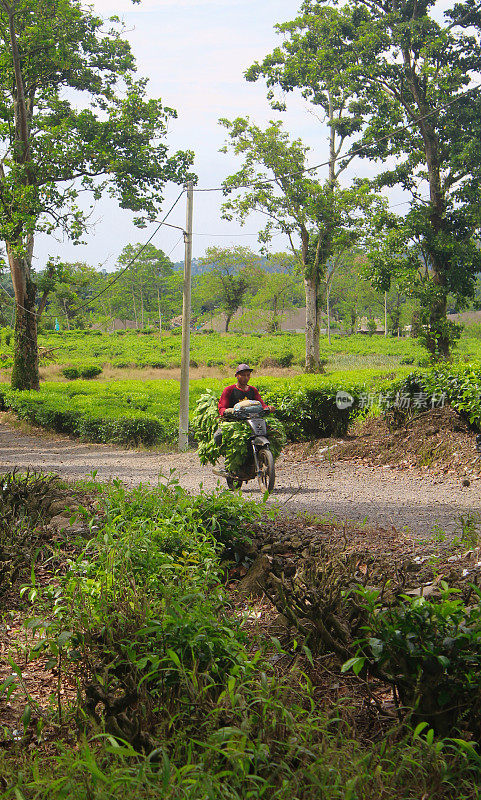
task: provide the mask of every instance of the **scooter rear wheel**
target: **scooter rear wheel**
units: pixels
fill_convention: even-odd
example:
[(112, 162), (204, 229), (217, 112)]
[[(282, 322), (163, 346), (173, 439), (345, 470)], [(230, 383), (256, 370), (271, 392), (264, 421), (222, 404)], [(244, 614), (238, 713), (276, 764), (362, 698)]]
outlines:
[(258, 480), (259, 486), (262, 492), (270, 492), (273, 490), (275, 481), (275, 470), (274, 459), (272, 453), (269, 449), (263, 449), (258, 452), (257, 457), (259, 466), (260, 474), (258, 474)]

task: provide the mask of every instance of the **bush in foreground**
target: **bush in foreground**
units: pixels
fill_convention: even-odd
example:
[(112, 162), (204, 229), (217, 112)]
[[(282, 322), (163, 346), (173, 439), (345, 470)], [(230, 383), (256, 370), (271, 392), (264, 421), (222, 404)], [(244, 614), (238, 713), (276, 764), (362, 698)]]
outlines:
[[(431, 730), (386, 730), (362, 739), (351, 724), (351, 710), (332, 701), (328, 711), (319, 710), (319, 694), (314, 691), (305, 670), (294, 668), (283, 678), (275, 672), (275, 661), (283, 651), (280, 643), (265, 636), (248, 639), (241, 616), (222, 586), (223, 569), (219, 560), (227, 527), (231, 543), (265, 512), (265, 507), (222, 492), (191, 498), (172, 477), (164, 486), (127, 492), (118, 481), (111, 487), (97, 487), (97, 516), (81, 509), (87, 528), (79, 542), (69, 538), (66, 556), (47, 586), (37, 583), (22, 587), (34, 606), (26, 629), (37, 633), (19, 664), (10, 663), (20, 681), (26, 660), (46, 656), (47, 667), (59, 673), (73, 663), (81, 680), (77, 702), (56, 733), (69, 732), (59, 749), (20, 746), (0, 753), (2, 796), (7, 800), (109, 800), (120, 797), (130, 800), (258, 800), (320, 800), (403, 800), (422, 797), (439, 800), (472, 800), (479, 796), (480, 760), (471, 743), (435, 739)], [(72, 723), (75, 717), (83, 729), (77, 741)], [(24, 725), (35, 736), (26, 714)]]

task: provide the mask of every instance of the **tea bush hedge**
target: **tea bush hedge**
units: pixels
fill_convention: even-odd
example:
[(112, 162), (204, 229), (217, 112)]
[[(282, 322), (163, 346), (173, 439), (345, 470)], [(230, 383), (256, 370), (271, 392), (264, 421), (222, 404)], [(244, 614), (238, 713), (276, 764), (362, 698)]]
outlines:
[(481, 430), (481, 367), (477, 366), (446, 365), (424, 372), (413, 372), (397, 385), (398, 390), (407, 394), (412, 397), (419, 397), (424, 394), (433, 399), (434, 404), (447, 402), (454, 408), (476, 429)]
[[(11, 409), (21, 418), (39, 426), (94, 442), (110, 442), (129, 445), (167, 443), (176, 441), (178, 428), (179, 396), (179, 382), (172, 380), (92, 382), (78, 380), (71, 383), (52, 382), (43, 384), (39, 392), (32, 391), (18, 392), (0, 383), (0, 404), (3, 409)], [(266, 401), (277, 407), (276, 415), (283, 423), (289, 438), (293, 440), (345, 434), (350, 418), (357, 412), (360, 395), (373, 386), (383, 387), (395, 377), (380, 370), (362, 370), (357, 372), (344, 372), (321, 375), (298, 376), (288, 379), (260, 378), (254, 382)], [(212, 389), (220, 394), (225, 382), (213, 380), (192, 380), (190, 395), (192, 412), (200, 395), (207, 389)], [(352, 404), (345, 408), (337, 408), (336, 395), (339, 390), (352, 396)]]
[[(145, 336), (143, 331), (130, 330), (106, 333), (96, 330), (63, 331), (61, 335), (50, 332), (40, 333), (39, 338), (41, 365), (56, 364), (62, 367), (73, 367), (78, 369), (95, 364), (101, 367), (108, 365), (118, 368), (176, 368), (180, 365), (181, 337), (171, 332), (160, 336), (156, 330)], [(265, 368), (285, 368), (293, 365), (303, 366), (305, 347), (304, 334), (286, 333), (268, 335), (201, 333), (193, 333), (191, 337), (191, 359), (200, 366), (223, 366), (230, 369), (243, 360), (255, 367), (265, 364)], [(321, 338), (321, 357), (337, 369), (373, 367), (394, 368), (404, 359), (411, 359), (415, 365), (425, 353), (415, 340), (356, 335), (352, 336), (334, 336), (330, 346), (325, 338)], [(0, 366), (12, 367), (13, 335), (4, 328), (0, 335)]]

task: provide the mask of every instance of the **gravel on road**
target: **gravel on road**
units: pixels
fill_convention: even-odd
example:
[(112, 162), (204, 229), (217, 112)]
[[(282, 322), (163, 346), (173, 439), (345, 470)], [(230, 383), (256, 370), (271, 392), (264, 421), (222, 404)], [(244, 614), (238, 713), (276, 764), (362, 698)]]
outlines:
[[(435, 525), (450, 535), (462, 532), (461, 518), (478, 517), (480, 506), (481, 482), (475, 477), (467, 487), (456, 477), (429, 474), (429, 471), (407, 470), (358, 464), (342, 461), (332, 463), (306, 459), (294, 460), (282, 455), (276, 465), (276, 488), (271, 497), (287, 513), (305, 512), (322, 517), (368, 523), (386, 528), (405, 529), (415, 536), (424, 536), (435, 530)], [(211, 467), (202, 467), (194, 451), (180, 454), (127, 450), (104, 445), (86, 444), (64, 437), (23, 433), (2, 421), (0, 425), (0, 473), (28, 467), (39, 471), (56, 473), (65, 479), (74, 480), (89, 477), (94, 470), (97, 479), (104, 482), (117, 477), (129, 486), (145, 483), (157, 484), (159, 478), (164, 481), (173, 469), (183, 488), (196, 492), (202, 484), (205, 490), (213, 490), (220, 480), (213, 473)], [(260, 492), (254, 480), (243, 487), (243, 493), (250, 499), (260, 499)]]

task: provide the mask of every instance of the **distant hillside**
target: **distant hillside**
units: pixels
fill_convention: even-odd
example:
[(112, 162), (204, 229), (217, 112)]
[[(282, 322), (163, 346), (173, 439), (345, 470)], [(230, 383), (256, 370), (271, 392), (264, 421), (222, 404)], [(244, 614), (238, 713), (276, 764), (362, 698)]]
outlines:
[[(195, 276), (205, 273), (209, 269), (205, 266), (200, 264), (197, 259), (192, 259), (192, 275)], [(184, 268), (184, 263), (183, 261), (177, 262), (173, 264), (174, 271), (183, 272)]]
[[(192, 275), (195, 276), (203, 274), (213, 268), (209, 265), (200, 264), (198, 259), (192, 259)], [(280, 271), (275, 268), (275, 264), (269, 264), (266, 258), (262, 258), (260, 261), (260, 265), (266, 272), (273, 273)], [(173, 267), (175, 271), (183, 272), (184, 266), (184, 261), (173, 263)]]

